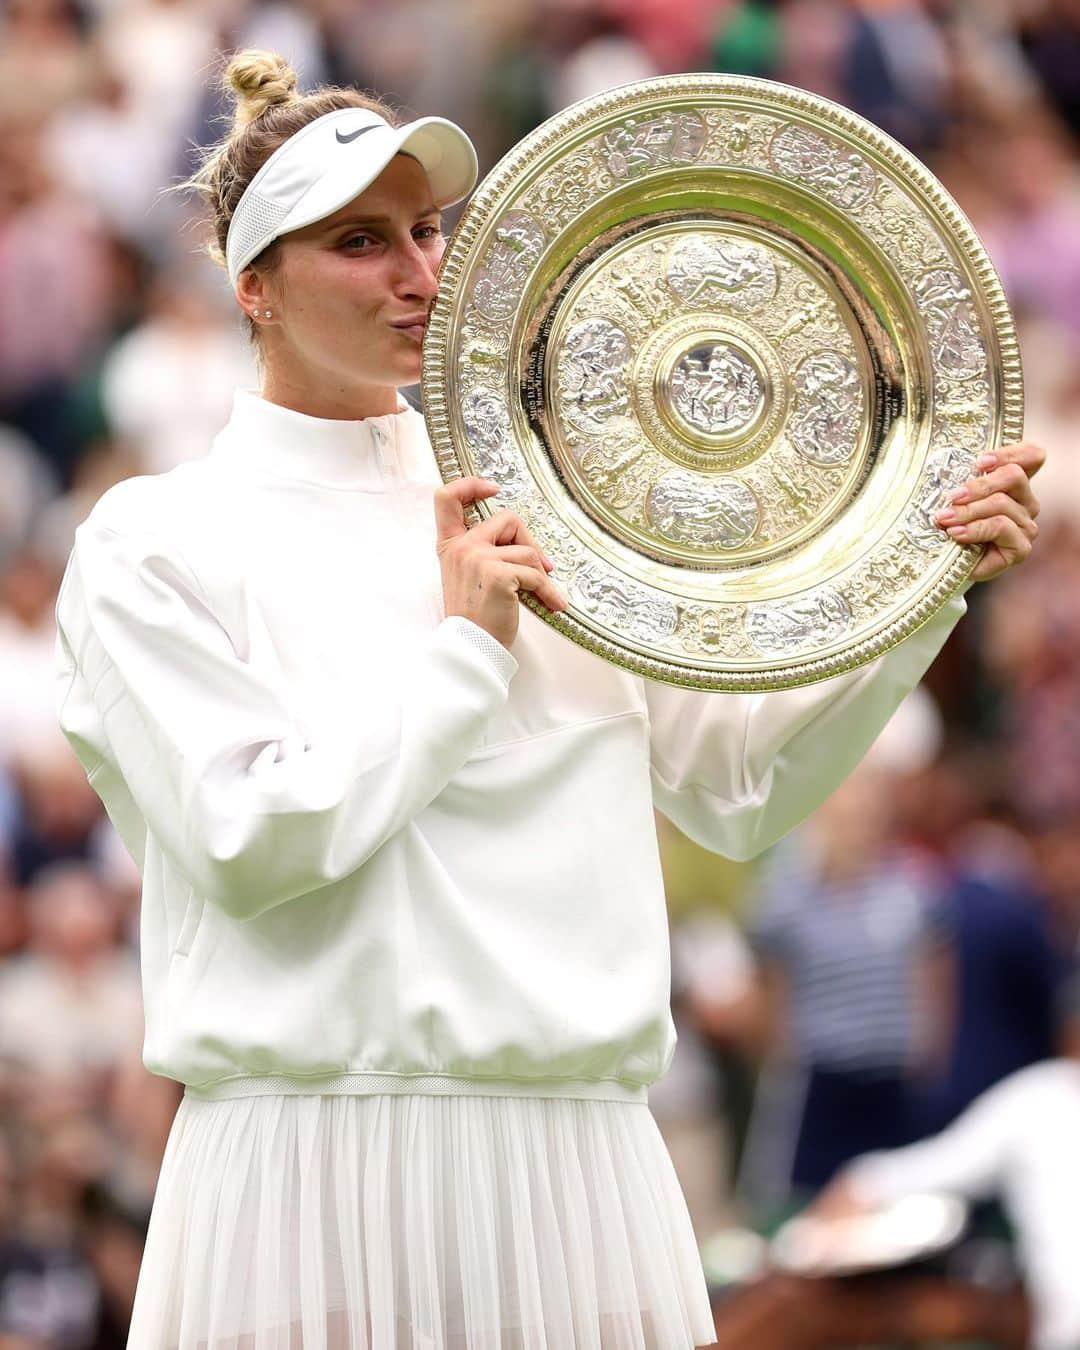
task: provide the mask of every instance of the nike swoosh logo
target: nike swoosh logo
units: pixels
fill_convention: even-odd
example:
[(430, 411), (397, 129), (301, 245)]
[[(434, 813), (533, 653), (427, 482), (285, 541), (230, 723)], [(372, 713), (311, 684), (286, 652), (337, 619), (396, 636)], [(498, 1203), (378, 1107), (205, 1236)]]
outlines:
[(375, 129), (376, 124), (363, 127), (353, 132), (343, 135), (339, 129), (335, 133), (337, 141), (343, 144), (349, 143), (365, 133)]

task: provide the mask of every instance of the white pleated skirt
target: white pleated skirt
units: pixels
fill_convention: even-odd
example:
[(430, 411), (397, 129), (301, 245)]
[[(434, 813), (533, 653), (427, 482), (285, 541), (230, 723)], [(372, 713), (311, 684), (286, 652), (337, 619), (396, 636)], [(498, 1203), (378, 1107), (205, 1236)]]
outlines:
[(715, 1339), (700, 1257), (682, 1190), (648, 1104), (574, 1098), (385, 1094), (381, 1095), (259, 1096), (216, 1101), (182, 1098), (162, 1163), (138, 1285), (128, 1350), (691, 1350)]

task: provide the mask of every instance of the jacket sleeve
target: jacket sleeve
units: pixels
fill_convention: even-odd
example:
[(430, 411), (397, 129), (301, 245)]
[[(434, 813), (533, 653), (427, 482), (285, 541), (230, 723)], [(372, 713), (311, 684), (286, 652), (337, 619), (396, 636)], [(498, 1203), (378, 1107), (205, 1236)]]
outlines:
[(402, 685), (382, 700), (358, 687), (354, 717), (333, 737), (309, 743), (298, 722), (278, 667), (241, 660), (185, 559), (155, 535), (116, 533), (91, 519), (79, 527), (56, 603), (58, 721), (114, 820), (127, 819), (126, 842), (136, 833), (129, 821), (133, 801), (155, 839), (203, 896), (241, 920), (346, 877), (435, 797), (476, 747), (491, 716), (504, 703), (517, 662), (507, 650), (465, 619), (448, 618), (439, 625)]
[(819, 806), (858, 763), (907, 693), (917, 684), (966, 608), (964, 598), (957, 594), (912, 635), (865, 667), (801, 688), (752, 694), (702, 692), (645, 682), (651, 729), (651, 765), (654, 801), (659, 810), (696, 842), (736, 860), (747, 860), (774, 843)]

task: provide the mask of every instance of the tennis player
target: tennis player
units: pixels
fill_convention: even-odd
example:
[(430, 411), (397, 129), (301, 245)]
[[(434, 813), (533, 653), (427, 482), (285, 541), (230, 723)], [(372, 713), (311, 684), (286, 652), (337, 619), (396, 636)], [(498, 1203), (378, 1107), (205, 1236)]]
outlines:
[[(58, 599), (59, 721), (144, 876), (141, 935), (148, 1068), (186, 1085), (162, 1165), (134, 1310), (130, 1350), (681, 1350), (714, 1340), (709, 1300), (684, 1199), (646, 1098), (673, 1055), (667, 922), (653, 817), (654, 804), (696, 840), (738, 859), (755, 855), (812, 810), (853, 767), (966, 609), (960, 596), (875, 664), (808, 688), (764, 695), (703, 694), (654, 685), (581, 650), (518, 603), (524, 589), (555, 611), (567, 601), (523, 522), (505, 509), (467, 530), (464, 507), (498, 491), (475, 477), (441, 486), (422, 418), (397, 392), (419, 379), (422, 340), (444, 244), (439, 213), (473, 188), (478, 162), (465, 132), (438, 117), (401, 124), (383, 103), (348, 88), (298, 95), (295, 74), (273, 54), (244, 52), (227, 65), (236, 123), (193, 180), (213, 209), (215, 245), (260, 356), (261, 389), (238, 389), (231, 417), (203, 458), (111, 487), (79, 528)], [(989, 576), (1028, 555), (1037, 507), (1028, 482), (1042, 451), (1008, 447), (955, 508), (957, 538), (990, 545), (976, 575)]]

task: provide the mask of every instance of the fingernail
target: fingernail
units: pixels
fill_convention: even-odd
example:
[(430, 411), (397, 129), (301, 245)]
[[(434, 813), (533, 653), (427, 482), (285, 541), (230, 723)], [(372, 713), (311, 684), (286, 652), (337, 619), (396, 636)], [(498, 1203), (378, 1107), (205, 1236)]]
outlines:
[(948, 529), (947, 533), (954, 538), (959, 538), (963, 536), (967, 533), (967, 527), (962, 525), (958, 526), (954, 526)]
[(998, 456), (992, 453), (985, 453), (978, 456), (976, 460), (976, 467), (980, 469), (985, 470), (996, 466), (999, 463)]
[(555, 566), (554, 562), (548, 555), (544, 554), (542, 556), (545, 564), (548, 568), (553, 570)]
[(955, 504), (960, 504), (968, 502), (971, 496), (969, 490), (964, 486), (953, 491), (949, 496), (948, 500)]
[(940, 524), (945, 524), (957, 518), (957, 512), (951, 509), (943, 509), (935, 512), (935, 520)]

